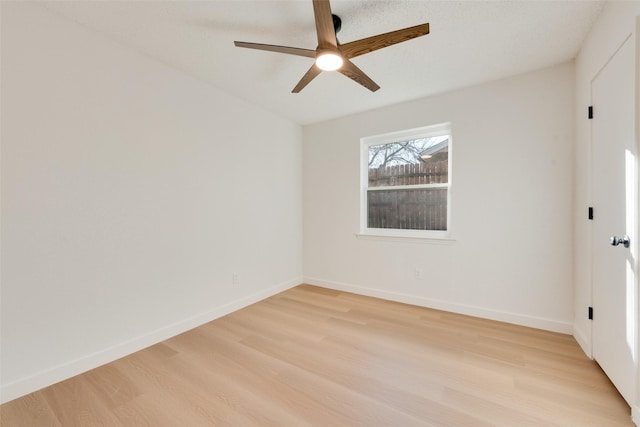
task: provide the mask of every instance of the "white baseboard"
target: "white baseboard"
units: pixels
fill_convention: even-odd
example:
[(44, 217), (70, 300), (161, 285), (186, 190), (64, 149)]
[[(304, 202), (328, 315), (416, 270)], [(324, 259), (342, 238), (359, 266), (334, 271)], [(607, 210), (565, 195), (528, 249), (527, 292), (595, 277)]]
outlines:
[(633, 406), (632, 407), (632, 421), (636, 426), (640, 427), (640, 407), (636, 405), (635, 405)]
[(591, 359), (593, 358), (592, 354), (591, 345), (591, 341), (588, 337), (587, 332), (586, 332), (579, 328), (574, 324), (573, 327), (573, 335), (576, 340), (586, 355)]
[(493, 320), (546, 330), (568, 334), (573, 333), (573, 326), (570, 322), (566, 322), (543, 318), (496, 310), (481, 307), (449, 302), (435, 299), (422, 297), (365, 287), (320, 279), (312, 277), (304, 277), (304, 283), (332, 289), (399, 302), (483, 318)]
[(4, 403), (77, 375), (148, 347), (250, 305), (283, 291), (298, 285), (303, 282), (299, 277), (274, 286), (264, 290), (233, 301), (167, 326), (97, 352), (37, 373), (28, 377), (7, 384), (3, 384), (0, 388), (0, 403)]

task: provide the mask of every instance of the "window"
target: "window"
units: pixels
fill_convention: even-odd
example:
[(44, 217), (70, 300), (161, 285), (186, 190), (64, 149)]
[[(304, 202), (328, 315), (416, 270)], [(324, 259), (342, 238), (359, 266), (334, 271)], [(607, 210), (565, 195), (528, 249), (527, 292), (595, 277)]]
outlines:
[(397, 236), (433, 238), (446, 238), (450, 236), (451, 129), (450, 123), (442, 124), (388, 134), (363, 138), (361, 142), (362, 148), (361, 234), (368, 235)]

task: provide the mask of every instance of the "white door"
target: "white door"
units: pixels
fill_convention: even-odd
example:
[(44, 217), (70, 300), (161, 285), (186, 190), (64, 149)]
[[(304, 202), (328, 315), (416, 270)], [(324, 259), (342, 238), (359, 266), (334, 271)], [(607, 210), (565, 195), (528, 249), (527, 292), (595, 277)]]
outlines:
[[(636, 349), (637, 285), (636, 266), (632, 254), (637, 252), (635, 228), (638, 177), (636, 170), (636, 154), (634, 135), (634, 80), (635, 72), (633, 39), (629, 37), (594, 79), (591, 86), (593, 110), (592, 129), (592, 193), (594, 208), (593, 235), (593, 356), (629, 404), (634, 402), (635, 365), (634, 360)], [(625, 235), (630, 237), (630, 246), (626, 248), (623, 242), (614, 247), (609, 240), (613, 235), (623, 240)]]

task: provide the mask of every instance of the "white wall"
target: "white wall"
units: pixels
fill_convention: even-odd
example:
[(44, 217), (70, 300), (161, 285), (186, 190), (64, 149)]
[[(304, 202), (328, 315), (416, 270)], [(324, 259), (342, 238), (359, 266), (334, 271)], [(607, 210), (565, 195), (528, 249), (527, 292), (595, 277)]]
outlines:
[[(576, 59), (576, 123), (575, 164), (574, 245), (575, 250), (574, 261), (574, 305), (575, 309), (574, 328), (574, 335), (586, 353), (591, 355), (591, 324), (586, 315), (586, 307), (592, 305), (591, 274), (591, 223), (586, 216), (586, 208), (591, 205), (590, 170), (591, 123), (587, 120), (586, 112), (591, 100), (591, 81), (626, 38), (631, 34), (637, 45), (638, 57), (640, 61), (640, 45), (638, 41), (637, 18), (640, 14), (640, 1), (614, 1), (608, 3), (584, 42), (581, 50)], [(640, 401), (636, 401), (633, 411), (636, 424), (640, 425)], [(640, 389), (640, 380), (638, 380), (638, 389)], [(640, 118), (636, 121), (640, 124)]]
[[(300, 282), (302, 275), (301, 128), (49, 12), (35, 4), (2, 2), (2, 299), (1, 398), (6, 401), (138, 349)], [(232, 285), (232, 273), (238, 274), (239, 284)]]
[[(304, 127), (303, 170), (304, 271), (305, 282), (563, 332), (570, 332), (572, 319), (572, 161), (574, 117), (574, 67), (572, 62), (534, 72), (457, 91)], [(358, 238), (359, 220), (359, 149), (362, 137), (448, 121), (453, 122), (453, 193), (452, 222), (456, 241), (450, 242)], [(423, 269), (424, 279), (414, 279), (414, 268)]]

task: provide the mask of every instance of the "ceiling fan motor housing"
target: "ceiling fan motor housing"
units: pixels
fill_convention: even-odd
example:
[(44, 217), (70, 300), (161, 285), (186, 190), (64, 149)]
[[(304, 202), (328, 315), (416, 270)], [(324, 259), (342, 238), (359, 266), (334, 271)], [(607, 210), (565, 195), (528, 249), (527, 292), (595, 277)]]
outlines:
[(336, 35), (340, 30), (341, 28), (341, 23), (342, 23), (341, 19), (338, 15), (332, 14), (333, 24)]

